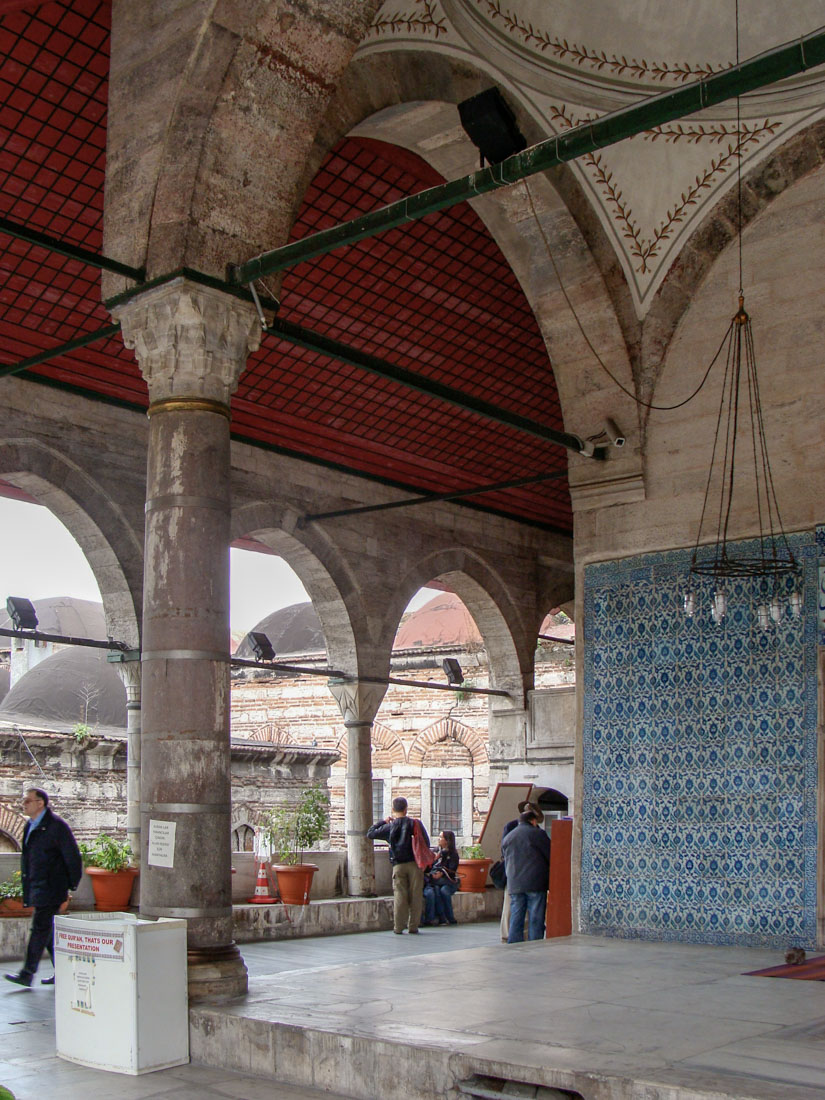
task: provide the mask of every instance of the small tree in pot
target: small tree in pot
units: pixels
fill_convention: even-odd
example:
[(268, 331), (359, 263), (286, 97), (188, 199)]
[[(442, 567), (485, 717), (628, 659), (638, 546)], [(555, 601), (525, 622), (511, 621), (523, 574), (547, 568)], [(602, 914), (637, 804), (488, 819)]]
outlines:
[(101, 833), (90, 843), (80, 843), (79, 847), (85, 870), (90, 878), (95, 898), (95, 910), (111, 912), (128, 908), (134, 880), (139, 870), (131, 865), (132, 851), (129, 843)]
[(279, 893), (286, 904), (308, 904), (313, 875), (318, 869), (317, 865), (303, 862), (303, 852), (318, 843), (327, 832), (329, 796), (321, 786), (314, 786), (303, 791), (294, 809), (276, 808), (269, 810), (261, 822), (262, 833), (276, 857), (272, 863), (272, 869), (277, 877)]

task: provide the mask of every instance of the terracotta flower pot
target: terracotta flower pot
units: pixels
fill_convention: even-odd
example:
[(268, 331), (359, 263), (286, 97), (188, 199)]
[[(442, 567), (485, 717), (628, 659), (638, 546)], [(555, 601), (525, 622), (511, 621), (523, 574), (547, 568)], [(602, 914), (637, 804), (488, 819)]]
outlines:
[(276, 876), (280, 897), (284, 904), (305, 905), (309, 903), (309, 897), (314, 874), (319, 869), (317, 865), (306, 863), (286, 865), (272, 863), (271, 868)]
[(21, 898), (5, 898), (0, 900), (0, 916), (11, 917), (25, 917), (30, 916), (33, 912), (32, 907), (25, 907)]
[(489, 858), (481, 859), (460, 859), (458, 867), (459, 889), (463, 892), (481, 892), (485, 890), (489, 868), (493, 861)]
[(132, 891), (134, 879), (138, 873), (138, 869), (130, 868), (120, 871), (108, 871), (101, 868), (87, 867), (85, 872), (89, 875), (95, 898), (95, 910), (109, 912), (122, 911), (128, 909)]

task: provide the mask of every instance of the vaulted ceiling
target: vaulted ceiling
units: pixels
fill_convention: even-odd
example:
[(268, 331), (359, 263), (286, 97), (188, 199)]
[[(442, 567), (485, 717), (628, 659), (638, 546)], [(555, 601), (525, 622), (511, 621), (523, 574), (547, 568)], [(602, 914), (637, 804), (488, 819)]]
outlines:
[[(284, 277), (280, 316), (438, 382), (559, 430), (564, 428), (547, 349), (520, 286), (480, 218), (465, 204), (295, 268)], [(567, 533), (572, 528), (565, 451), (558, 446), (268, 335), (249, 363), (232, 404), (233, 436), (422, 492), (449, 492), (559, 471), (560, 480), (474, 496), (475, 505)], [(110, 5), (104, 0), (57, 0), (47, 4), (13, 2), (0, 7), (0, 126), (0, 217), (95, 253), (101, 250), (104, 189)], [(101, 302), (97, 269), (2, 232), (0, 236), (0, 363), (12, 365), (112, 324)], [(307, 192), (292, 233), (293, 240), (442, 181), (419, 156), (383, 142), (351, 137), (343, 140), (325, 160)], [(146, 388), (133, 357), (116, 334), (26, 369), (20, 376), (143, 409), (148, 403)]]

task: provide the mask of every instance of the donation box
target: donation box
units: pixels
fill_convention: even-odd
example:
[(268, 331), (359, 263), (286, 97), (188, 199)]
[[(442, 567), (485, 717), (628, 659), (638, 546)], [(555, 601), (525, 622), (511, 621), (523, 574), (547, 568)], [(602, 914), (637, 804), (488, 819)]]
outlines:
[(114, 912), (55, 917), (55, 1008), (57, 1053), (60, 1057), (92, 1068), (137, 1075), (189, 1062), (188, 1025), (186, 921), (174, 919), (142, 920), (133, 914)]

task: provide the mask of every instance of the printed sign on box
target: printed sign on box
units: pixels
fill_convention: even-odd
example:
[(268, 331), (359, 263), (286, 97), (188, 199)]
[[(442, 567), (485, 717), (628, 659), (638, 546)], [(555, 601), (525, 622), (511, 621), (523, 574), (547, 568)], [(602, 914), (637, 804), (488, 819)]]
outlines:
[(77, 932), (64, 929), (57, 929), (55, 933), (55, 950), (64, 954), (85, 956), (95, 958), (124, 960), (124, 942), (122, 933)]

